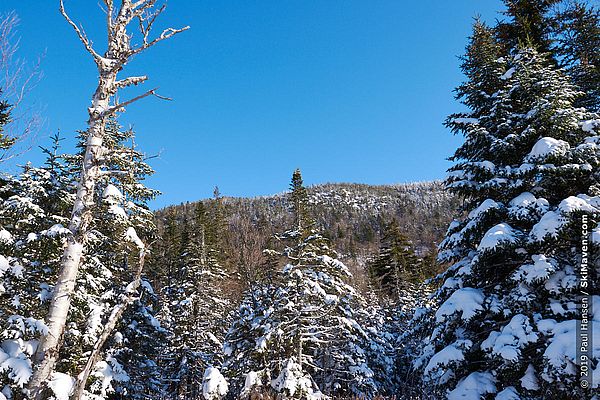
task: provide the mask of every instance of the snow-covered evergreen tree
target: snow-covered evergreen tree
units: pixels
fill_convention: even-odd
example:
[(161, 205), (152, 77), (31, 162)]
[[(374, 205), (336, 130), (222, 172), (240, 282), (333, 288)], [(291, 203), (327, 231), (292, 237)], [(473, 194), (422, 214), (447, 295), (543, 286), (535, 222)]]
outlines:
[(203, 395), (203, 377), (208, 368), (219, 367), (222, 361), (221, 351), (227, 327), (228, 303), (222, 292), (222, 283), (227, 274), (220, 262), (222, 250), (219, 237), (221, 231), (216, 229), (214, 220), (207, 213), (203, 202), (198, 202), (195, 208), (193, 221), (190, 225), (184, 217), (180, 238), (180, 255), (177, 259), (179, 263), (177, 268), (170, 277), (170, 284), (165, 287), (163, 292), (167, 306), (163, 317), (171, 332), (168, 349), (170, 359), (165, 362), (165, 371), (169, 376), (170, 386), (169, 391), (171, 398), (200, 399)]
[[(115, 119), (110, 119), (106, 126), (102, 167), (105, 172), (98, 181), (96, 189), (97, 197), (93, 208), (94, 230), (90, 232), (78, 279), (78, 289), (74, 296), (65, 338), (66, 345), (59, 366), (66, 372), (79, 370), (87, 361), (87, 353), (97, 342), (111, 313), (129, 295), (127, 287), (136, 277), (140, 254), (155, 237), (153, 216), (146, 203), (159, 193), (143, 185), (143, 180), (154, 172), (145, 161), (145, 155), (135, 147), (135, 135), (133, 131), (122, 129)], [(127, 356), (131, 350), (141, 345), (150, 348), (152, 335), (161, 336), (161, 329), (154, 318), (152, 308), (140, 297), (141, 293), (148, 290), (148, 284), (143, 284), (113, 336), (104, 347), (102, 356), (91, 375), (88, 390), (103, 399), (116, 390), (121, 392), (129, 385), (129, 395), (135, 396), (128, 371), (146, 370), (149, 378), (154, 374), (146, 366), (156, 361)], [(78, 174), (83, 152), (67, 157), (73, 166), (73, 173)], [(151, 378), (136, 384), (142, 394), (154, 385)], [(156, 353), (148, 352), (148, 358)], [(145, 389), (138, 386), (148, 384)], [(82, 141), (79, 148), (84, 148)]]
[(37, 168), (27, 164), (18, 176), (4, 176), (0, 191), (0, 298), (0, 392), (5, 397), (17, 396), (32, 374), (31, 358), (37, 344), (37, 336), (45, 331), (44, 315), (62, 250), (64, 237), (68, 233), (64, 226), (72, 198), (70, 194), (72, 187), (66, 166), (57, 155), (60, 139), (55, 135), (52, 149), (45, 150), (47, 157), (45, 165)]
[(402, 233), (396, 220), (394, 218), (385, 228), (380, 241), (380, 248), (378, 253), (369, 264), (369, 272), (374, 285), (382, 295), (397, 301), (402, 296), (402, 292), (424, 279), (422, 268), (422, 260), (416, 256), (412, 247), (412, 243)]
[[(37, 168), (27, 165), (19, 176), (5, 178), (2, 188), (0, 215), (2, 227), (2, 298), (0, 316), (2, 320), (3, 349), (0, 355), (5, 397), (12, 390), (22, 388), (31, 376), (31, 357), (37, 343), (35, 337), (45, 332), (44, 315), (65, 239), (70, 232), (65, 227), (73, 200), (74, 176), (78, 171), (79, 156), (58, 155), (59, 138), (55, 136), (53, 149), (44, 150), (48, 159), (43, 167)], [(143, 155), (125, 142), (133, 139), (133, 131), (122, 131), (113, 120), (107, 130), (104, 164), (105, 175), (98, 184), (98, 195), (94, 216), (96, 229), (90, 233), (82, 267), (78, 280), (79, 289), (73, 301), (63, 349), (55, 376), (57, 380), (73, 382), (88, 360), (91, 350), (96, 344), (113, 309), (131, 295), (127, 286), (135, 280), (139, 253), (145, 247), (137, 232), (149, 241), (153, 234), (152, 214), (145, 204), (156, 192), (145, 188), (140, 182), (152, 171), (143, 160)], [(88, 387), (90, 398), (106, 398), (116, 389), (134, 399), (142, 393), (151, 393), (155, 384), (150, 377), (157, 374), (156, 363), (150, 358), (159, 347), (156, 341), (152, 347), (152, 338), (157, 338), (161, 331), (152, 314), (152, 306), (143, 297), (134, 297), (133, 306), (127, 311), (119, 329), (102, 349), (102, 355), (93, 372)], [(131, 377), (139, 376), (142, 369), (147, 379), (132, 384)], [(140, 292), (152, 291), (148, 284), (144, 283)], [(55, 390), (57, 386), (51, 382), (50, 389)]]
[(300, 171), (295, 171), (292, 181), (292, 211), (294, 215), (294, 229), (278, 236), (285, 248), (278, 253), (284, 266), (272, 285), (267, 284), (247, 294), (240, 310), (238, 319), (229, 331), (226, 344), (226, 370), (241, 375), (244, 380), (243, 389), (239, 378), (232, 376), (232, 387), (241, 396), (246, 396), (259, 387), (269, 387), (284, 398), (318, 398), (323, 395), (371, 395), (380, 390), (367, 356), (369, 349), (377, 348), (372, 335), (377, 335), (374, 325), (370, 331), (360, 324), (366, 319), (362, 297), (346, 282), (351, 274), (329, 246), (329, 242), (317, 231), (310, 217), (306, 192), (303, 186)]
[(600, 111), (600, 6), (594, 6), (581, 1), (573, 1), (568, 3), (565, 9), (554, 18), (554, 25), (557, 32), (557, 39), (553, 49), (556, 53), (561, 65), (567, 69), (569, 75), (582, 94), (576, 101), (576, 105), (585, 107), (592, 111)]
[[(546, 55), (527, 47), (516, 48), (513, 54), (500, 57), (491, 36), (486, 36), (490, 44), (485, 57), (474, 58), (476, 47), (467, 55), (469, 84), (459, 87), (459, 95), (471, 109), (471, 114), (450, 117), (448, 126), (465, 136), (465, 142), (457, 151), (454, 158), (457, 164), (452, 168), (447, 182), (451, 189), (465, 196), (471, 210), (465, 218), (452, 224), (441, 247), (440, 260), (453, 264), (441, 277), (443, 284), (436, 294), (438, 304), (431, 317), (432, 329), (417, 365), (421, 367), (428, 385), (451, 399), (470, 397), (475, 398), (496, 394), (496, 398), (583, 398), (592, 393), (579, 387), (575, 373), (575, 330), (579, 297), (576, 270), (579, 261), (580, 219), (582, 214), (588, 214), (592, 225), (597, 224), (600, 213), (598, 133), (598, 116), (574, 105), (579, 93), (564, 73), (556, 68)], [(594, 314), (592, 323), (600, 328), (600, 317)], [(596, 360), (600, 358), (599, 347), (592, 351)], [(600, 296), (594, 296), (592, 302), (600, 302)], [(599, 279), (593, 278), (595, 288)]]
[[(122, 130), (115, 119), (107, 122), (102, 165), (104, 173), (97, 183), (96, 191), (97, 197), (93, 208), (94, 230), (90, 232), (78, 279), (78, 289), (74, 296), (65, 338), (64, 354), (60, 357), (59, 370), (64, 372), (79, 371), (87, 361), (87, 353), (96, 343), (114, 307), (121, 303), (127, 295), (126, 288), (135, 278), (139, 254), (146, 246), (140, 236), (147, 242), (153, 240), (154, 233), (153, 216), (146, 204), (157, 192), (144, 186), (142, 181), (154, 171), (144, 162), (145, 156), (135, 147), (133, 130)], [(128, 382), (127, 368), (138, 368), (132, 365), (128, 366), (121, 363), (116, 355), (117, 350), (108, 345), (91, 378), (90, 391), (104, 398), (110, 394), (119, 383)], [(79, 173), (83, 152), (72, 156), (66, 155), (74, 175)], [(110, 342), (120, 347), (132, 343), (132, 337)], [(135, 300), (132, 309), (141, 312), (139, 300)], [(152, 313), (147, 309), (144, 314), (150, 319)], [(127, 330), (130, 334), (135, 335), (134, 330)], [(118, 337), (126, 332), (118, 332)], [(83, 149), (83, 142), (78, 146)]]

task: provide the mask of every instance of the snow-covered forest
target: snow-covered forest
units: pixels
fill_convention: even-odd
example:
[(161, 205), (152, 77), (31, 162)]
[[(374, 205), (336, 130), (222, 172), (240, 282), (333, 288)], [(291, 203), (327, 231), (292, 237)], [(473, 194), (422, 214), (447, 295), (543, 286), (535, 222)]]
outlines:
[[(0, 23), (0, 400), (201, 399), (432, 399), (467, 400), (600, 399), (600, 5), (594, 1), (546, 0), (504, 0), (505, 10), (492, 25), (475, 18), (461, 61), (464, 82), (456, 82), (457, 112), (446, 119), (447, 131), (462, 138), (445, 180), (396, 185), (328, 184), (306, 187), (300, 170), (290, 171), (291, 183), (281, 182), (281, 193), (266, 197), (238, 198), (221, 194), (216, 187), (212, 198), (153, 210), (147, 205), (161, 193), (145, 184), (153, 173), (152, 161), (136, 143), (137, 132), (121, 125), (120, 118), (130, 106), (142, 107), (147, 96), (166, 100), (153, 88), (131, 97), (119, 94), (125, 89), (146, 84), (146, 75), (127, 75), (132, 57), (152, 57), (153, 46), (166, 46), (186, 34), (187, 26), (152, 29), (169, 9), (156, 0), (101, 0), (106, 21), (73, 21), (63, 0), (52, 0), (98, 70), (96, 85), (87, 105), (88, 119), (80, 132), (55, 134), (42, 148), (44, 163), (24, 163), (16, 174), (2, 168), (39, 124), (21, 105), (28, 86), (42, 77), (35, 68), (29, 73), (15, 57), (19, 44), (14, 13), (5, 13)], [(104, 24), (106, 49), (91, 42), (84, 29), (86, 23)], [(62, 137), (74, 135), (78, 144), (75, 152), (65, 152)]]

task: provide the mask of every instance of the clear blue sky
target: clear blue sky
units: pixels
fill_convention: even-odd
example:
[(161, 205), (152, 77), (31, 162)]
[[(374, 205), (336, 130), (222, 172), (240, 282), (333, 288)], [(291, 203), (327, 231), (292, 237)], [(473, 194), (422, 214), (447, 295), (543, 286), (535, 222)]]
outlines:
[[(171, 103), (149, 98), (129, 108), (120, 122), (135, 126), (142, 151), (162, 154), (151, 162), (157, 173), (148, 183), (165, 193), (151, 205), (155, 207), (209, 197), (217, 184), (223, 194), (234, 196), (266, 195), (286, 190), (293, 168), (301, 167), (307, 184), (327, 182), (395, 183), (443, 178), (449, 165), (446, 160), (461, 141), (441, 125), (448, 114), (462, 108), (453, 99), (452, 89), (462, 80), (457, 56), (463, 53), (474, 15), (480, 14), (486, 21), (494, 21), (502, 7), (500, 0), (406, 1), (234, 1), (170, 0), (161, 26), (190, 25), (192, 29), (138, 56), (127, 71), (132, 74), (146, 73), (150, 78), (147, 88), (158, 86), (161, 94), (175, 99)], [(59, 128), (66, 137), (85, 127), (86, 111), (97, 77), (94, 64), (58, 11), (58, 0), (2, 0), (2, 11), (15, 10), (20, 17), (21, 54), (30, 59), (46, 50), (42, 66), (45, 77), (29, 97), (43, 107), (46, 123), (36, 142), (46, 145), (48, 135)], [(64, 0), (67, 7), (102, 51), (104, 21), (96, 0)], [(18, 160), (41, 160), (36, 150)]]

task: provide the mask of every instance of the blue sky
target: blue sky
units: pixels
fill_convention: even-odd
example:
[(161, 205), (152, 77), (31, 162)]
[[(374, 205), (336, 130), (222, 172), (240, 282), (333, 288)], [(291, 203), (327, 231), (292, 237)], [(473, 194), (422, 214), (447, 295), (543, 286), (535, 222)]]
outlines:
[[(502, 8), (500, 0), (406, 1), (197, 1), (171, 0), (161, 22), (163, 27), (190, 25), (192, 29), (149, 50), (134, 60), (125, 73), (150, 75), (146, 88), (159, 87), (159, 93), (174, 99), (171, 103), (149, 98), (130, 107), (120, 121), (125, 125), (134, 125), (142, 151), (161, 156), (151, 162), (157, 173), (148, 183), (164, 193), (152, 204), (152, 208), (209, 197), (216, 184), (226, 196), (266, 195), (286, 190), (293, 169), (301, 167), (306, 184), (329, 182), (394, 183), (443, 178), (450, 164), (446, 160), (461, 141), (441, 125), (448, 114), (462, 108), (453, 99), (452, 89), (462, 80), (457, 56), (462, 54), (475, 15), (492, 22)], [(49, 134), (59, 129), (65, 137), (72, 138), (76, 130), (85, 128), (86, 112), (97, 76), (94, 64), (58, 11), (58, 0), (2, 0), (2, 11), (15, 10), (20, 16), (21, 55), (31, 59), (45, 51), (42, 67), (44, 78), (28, 97), (42, 109), (46, 122), (36, 141), (45, 146)], [(102, 51), (104, 22), (97, 1), (65, 0), (66, 7), (93, 39), (98, 51)], [(17, 161), (40, 160), (39, 152), (32, 150)]]

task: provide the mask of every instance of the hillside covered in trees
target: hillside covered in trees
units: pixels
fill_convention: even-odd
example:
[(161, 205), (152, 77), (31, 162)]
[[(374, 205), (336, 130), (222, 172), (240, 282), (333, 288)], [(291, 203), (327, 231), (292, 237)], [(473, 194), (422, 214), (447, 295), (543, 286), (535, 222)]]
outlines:
[[(411, 247), (418, 256), (429, 260), (429, 275), (437, 271), (433, 262), (437, 253), (437, 246), (441, 241), (449, 223), (459, 212), (459, 199), (445, 189), (440, 181), (408, 184), (375, 186), (360, 184), (326, 184), (307, 188), (311, 212), (324, 235), (333, 242), (344, 261), (355, 273), (356, 283), (366, 284), (366, 263), (376, 255), (386, 228), (395, 220), (410, 243)], [(290, 224), (292, 217), (289, 212), (290, 192), (255, 198), (240, 198), (222, 197), (217, 193), (219, 197), (202, 201), (202, 206), (206, 209), (207, 223), (221, 227), (222, 249), (232, 269), (242, 276), (252, 270), (260, 270), (263, 256), (262, 252), (274, 235)], [(169, 207), (156, 212), (156, 221), (162, 240), (156, 246), (160, 248), (173, 246), (171, 240), (180, 241), (186, 230), (193, 229), (194, 215), (198, 207), (198, 202)], [(164, 234), (168, 226), (174, 226), (173, 233)]]
[[(476, 18), (460, 64), (465, 79), (455, 90), (459, 111), (447, 117), (445, 127), (463, 139), (449, 160), (453, 163), (445, 180), (397, 185), (327, 184), (305, 187), (301, 169), (292, 170), (289, 186), (282, 182), (280, 194), (255, 198), (225, 197), (215, 188), (213, 198), (152, 210), (149, 205), (160, 193), (147, 185), (152, 159), (139, 148), (135, 129), (122, 127), (118, 117), (132, 104), (150, 96), (168, 101), (153, 88), (132, 97), (120, 96), (149, 79), (144, 75), (126, 75), (131, 60), (159, 43), (186, 31), (189, 27), (155, 29), (166, 7), (153, 0), (101, 0), (107, 41), (95, 44), (59, 1), (59, 10), (98, 70), (98, 81), (87, 108), (87, 128), (74, 135), (76, 149), (67, 151), (58, 133), (42, 148), (43, 162), (23, 164), (13, 174), (3, 170), (0, 176), (0, 400), (98, 400), (111, 399), (298, 400), (413, 399), (484, 400), (600, 400), (600, 10), (595, 2), (552, 0), (504, 0), (505, 10), (492, 25)], [(8, 159), (27, 133), (18, 129), (21, 90), (10, 90), (14, 82), (32, 82), (17, 69), (0, 77), (0, 163)], [(18, 42), (12, 32), (15, 18), (0, 19), (0, 67), (9, 70)]]

